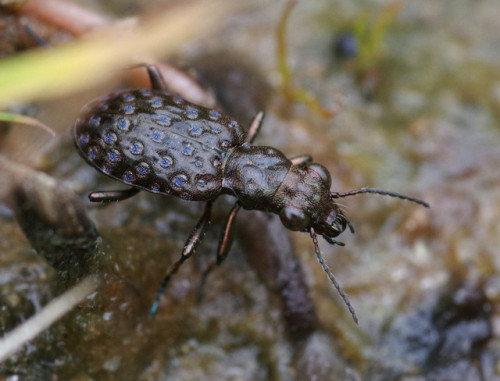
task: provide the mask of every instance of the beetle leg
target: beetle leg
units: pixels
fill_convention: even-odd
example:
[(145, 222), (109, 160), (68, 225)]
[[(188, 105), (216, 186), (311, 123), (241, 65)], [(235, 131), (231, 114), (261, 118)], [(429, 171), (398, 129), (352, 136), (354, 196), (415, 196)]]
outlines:
[(147, 70), (150, 80), (152, 89), (154, 90), (158, 90), (167, 92), (167, 87), (165, 83), (164, 79), (157, 66), (148, 64), (146, 66)]
[(289, 159), (292, 163), (294, 165), (299, 167), (304, 168), (306, 165), (311, 163), (313, 159), (312, 158), (310, 155), (299, 155)]
[(245, 139), (245, 143), (249, 143), (252, 144), (257, 135), (260, 130), (263, 120), (264, 116), (264, 112), (260, 111), (254, 118), (251, 123), (246, 137)]
[(158, 290), (156, 297), (150, 310), (150, 315), (154, 315), (158, 307), (160, 298), (164, 291), (172, 275), (176, 273), (180, 267), (195, 251), (195, 250), (201, 241), (203, 237), (210, 220), (213, 201), (210, 201), (206, 203), (204, 212), (197, 224), (195, 228), (190, 235), (184, 247), (180, 258), (170, 266)]
[(106, 202), (121, 201), (129, 198), (137, 194), (141, 189), (131, 187), (127, 189), (122, 190), (106, 191), (99, 191), (93, 192), (88, 195), (90, 202)]
[(222, 263), (227, 256), (233, 240), (234, 235), (235, 221), (236, 216), (242, 205), (237, 202), (233, 207), (230, 212), (225, 223), (225, 227), (222, 234), (220, 238), (219, 246), (217, 254), (217, 260), (216, 264), (219, 265)]
[(235, 221), (236, 216), (242, 205), (237, 202), (233, 207), (230, 212), (226, 220), (224, 229), (220, 237), (219, 245), (216, 260), (211, 262), (204, 272), (199, 286), (198, 295), (197, 299), (199, 303), (203, 298), (203, 291), (206, 280), (208, 276), (215, 267), (219, 265), (224, 261), (228, 254), (233, 240), (234, 235)]

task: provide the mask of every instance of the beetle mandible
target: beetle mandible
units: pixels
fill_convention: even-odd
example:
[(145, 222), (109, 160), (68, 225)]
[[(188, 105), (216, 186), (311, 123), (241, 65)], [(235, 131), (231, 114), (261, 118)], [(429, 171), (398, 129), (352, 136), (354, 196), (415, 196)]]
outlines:
[(357, 319), (354, 309), (321, 256), (317, 235), (321, 235), (329, 244), (344, 245), (334, 239), (348, 228), (354, 234), (354, 228), (334, 200), (362, 193), (375, 193), (408, 200), (429, 208), (427, 202), (393, 192), (367, 188), (341, 193), (330, 191), (331, 177), (327, 169), (306, 155), (288, 159), (276, 148), (252, 145), (262, 123), (264, 114), (260, 111), (254, 118), (247, 132), (234, 120), (219, 112), (201, 107), (169, 94), (162, 76), (155, 66), (146, 64), (152, 90), (122, 90), (96, 100), (84, 107), (74, 126), (74, 139), (79, 152), (88, 163), (109, 176), (130, 186), (124, 190), (91, 192), (88, 199), (95, 202), (119, 201), (133, 196), (141, 190), (179, 197), (186, 200), (206, 202), (203, 214), (188, 239), (178, 260), (171, 265), (161, 284), (150, 312), (155, 313), (161, 296), (171, 277), (194, 252), (201, 241), (210, 219), (213, 202), (220, 194), (230, 194), (238, 199), (226, 219), (216, 258), (203, 274), (203, 281), (214, 266), (221, 264), (229, 253), (238, 209), (261, 210), (277, 214), (286, 228), (295, 231), (310, 232), (318, 261), (343, 299), (356, 323)]

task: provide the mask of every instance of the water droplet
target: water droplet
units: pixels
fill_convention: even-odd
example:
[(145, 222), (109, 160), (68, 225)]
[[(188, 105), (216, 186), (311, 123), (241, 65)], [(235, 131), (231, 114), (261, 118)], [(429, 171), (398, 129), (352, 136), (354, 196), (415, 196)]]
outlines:
[(173, 163), (173, 159), (169, 156), (165, 156), (161, 158), (160, 165), (161, 167), (166, 168), (170, 167)]
[(164, 136), (163, 132), (155, 130), (153, 133), (152, 138), (153, 141), (159, 143), (161, 143), (163, 140)]
[(143, 89), (142, 91), (141, 89), (141, 94), (146, 97), (150, 96), (151, 95), (151, 91), (147, 89)]
[(124, 131), (128, 131), (130, 127), (131, 124), (129, 119), (123, 118), (119, 118), (118, 120), (117, 118), (116, 124), (119, 129)]
[(135, 107), (132, 105), (124, 105), (123, 104), (122, 109), (125, 114), (133, 114), (135, 111)]
[(97, 152), (98, 152), (96, 147), (91, 147), (88, 152), (88, 157), (92, 160), (94, 160), (97, 156)]
[(172, 122), (171, 123), (171, 119), (169, 116), (161, 114), (162, 115), (157, 115), (155, 119), (157, 123), (163, 126), (170, 126)]
[(188, 134), (193, 137), (198, 137), (202, 135), (203, 131), (202, 127), (198, 125), (194, 125), (189, 129)]
[(226, 149), (230, 147), (230, 142), (225, 140), (220, 143), (221, 147), (221, 148)]
[(197, 110), (193, 108), (189, 108), (186, 110), (186, 114), (187, 118), (192, 119), (194, 119), (198, 118), (198, 114), (199, 116), (198, 110)]
[(159, 185), (155, 183), (155, 185), (154, 183), (151, 187), (151, 190), (154, 192), (159, 192)]
[(100, 110), (104, 111), (108, 110), (109, 106), (107, 103), (104, 103), (100, 105), (99, 108)]
[(135, 155), (138, 155), (143, 153), (144, 147), (142, 143), (138, 141), (135, 141), (130, 148), (130, 152)]
[(173, 179), (174, 184), (176, 187), (180, 187), (184, 186), (187, 182), (187, 178), (186, 176), (181, 174), (182, 175), (176, 175)]
[(161, 99), (156, 97), (151, 100), (151, 106), (155, 108), (158, 108), (162, 106), (163, 104), (162, 100)]
[(100, 124), (100, 117), (96, 116), (94, 116), (89, 120), (89, 124), (95, 127), (98, 127)]
[(137, 171), (140, 176), (144, 176), (144, 175), (148, 174), (149, 170), (149, 166), (147, 163), (143, 162), (142, 162), (138, 164), (136, 168), (137, 168)]
[(109, 174), (111, 170), (109, 166), (105, 165), (102, 169), (104, 173)]
[(229, 128), (234, 128), (238, 127), (238, 123), (234, 120), (233, 120), (229, 122), (228, 125)]
[(179, 104), (181, 104), (185, 101), (181, 98), (176, 96), (175, 95), (172, 99), (174, 103)]
[(82, 135), (81, 137), (80, 135), (79, 141), (81, 145), (83, 145), (87, 144), (89, 140), (89, 136), (87, 135)]
[(136, 99), (135, 98), (132, 94), (130, 94), (128, 93), (123, 95), (123, 100), (126, 102), (130, 102)]
[(126, 182), (130, 182), (134, 181), (135, 177), (133, 173), (130, 171), (126, 171), (123, 176), (123, 180)]
[(213, 162), (213, 166), (217, 168), (218, 167), (221, 165), (221, 161), (219, 159), (215, 159)]
[(112, 144), (116, 142), (117, 138), (116, 134), (112, 132), (106, 132), (104, 136), (104, 141), (108, 144)]
[(113, 163), (118, 161), (120, 156), (119, 152), (115, 150), (112, 151), (108, 153), (108, 157), (109, 161)]
[(183, 153), (184, 155), (189, 156), (193, 154), (194, 150), (194, 148), (193, 147), (189, 145), (185, 145), (183, 148)]
[(203, 180), (199, 180), (197, 184), (198, 188), (204, 188), (206, 186), (206, 182)]
[(219, 119), (221, 115), (218, 111), (214, 110), (210, 110), (209, 113), (209, 115), (210, 119), (215, 120)]
[(220, 126), (216, 125), (212, 125), (211, 128), (211, 132), (215, 134), (219, 134), (221, 131), (221, 130)]
[(201, 168), (203, 164), (202, 161), (198, 160), (194, 163), (195, 165), (195, 166), (200, 168), (200, 166)]

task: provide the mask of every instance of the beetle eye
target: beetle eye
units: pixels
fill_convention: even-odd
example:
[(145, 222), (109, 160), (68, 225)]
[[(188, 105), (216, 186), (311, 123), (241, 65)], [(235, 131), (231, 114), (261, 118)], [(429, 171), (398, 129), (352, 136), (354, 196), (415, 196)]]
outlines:
[(323, 166), (319, 164), (315, 163), (313, 163), (307, 168), (310, 170), (314, 172), (323, 180), (327, 187), (328, 188), (330, 188), (331, 184), (331, 177), (328, 170)]
[(310, 217), (301, 210), (295, 208), (289, 207), (284, 207), (280, 212), (280, 218), (284, 226), (291, 230), (300, 231), (304, 230), (310, 226)]

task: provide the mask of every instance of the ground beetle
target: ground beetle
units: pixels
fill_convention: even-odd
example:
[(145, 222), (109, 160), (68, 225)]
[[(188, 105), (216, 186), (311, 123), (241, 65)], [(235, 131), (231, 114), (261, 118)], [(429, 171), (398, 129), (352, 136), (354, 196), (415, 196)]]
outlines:
[(195, 105), (168, 93), (163, 78), (155, 66), (149, 65), (147, 68), (153, 90), (123, 90), (98, 99), (85, 106), (74, 127), (74, 140), (81, 154), (88, 163), (109, 176), (132, 187), (125, 190), (93, 192), (89, 194), (90, 201), (101, 202), (124, 200), (136, 194), (141, 190), (179, 197), (186, 200), (206, 202), (204, 213), (186, 243), (180, 257), (168, 270), (151, 309), (151, 314), (155, 314), (160, 297), (171, 277), (192, 254), (200, 243), (210, 219), (213, 202), (221, 194), (231, 194), (238, 199), (229, 214), (221, 238), (216, 259), (204, 272), (203, 279), (226, 258), (231, 244), (234, 222), (239, 209), (262, 210), (279, 215), (284, 226), (293, 231), (309, 232), (314, 244), (317, 259), (346, 304), (356, 323), (357, 318), (353, 308), (321, 256), (317, 239), (318, 233), (330, 244), (344, 245), (334, 239), (348, 227), (353, 234), (355, 230), (334, 200), (361, 193), (375, 193), (404, 199), (429, 207), (425, 202), (408, 196), (381, 190), (365, 188), (344, 193), (330, 192), (331, 178), (327, 169), (306, 155), (288, 159), (276, 148), (252, 145), (263, 120), (263, 112), (257, 113), (247, 132), (234, 120), (219, 112)]

